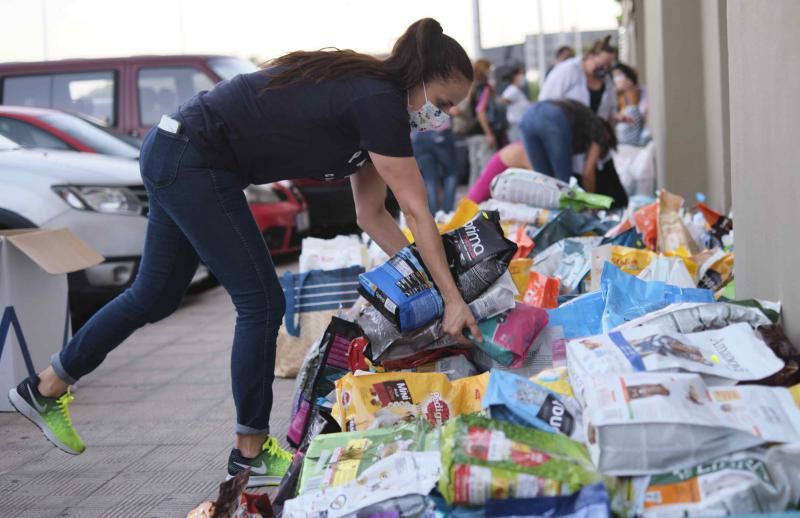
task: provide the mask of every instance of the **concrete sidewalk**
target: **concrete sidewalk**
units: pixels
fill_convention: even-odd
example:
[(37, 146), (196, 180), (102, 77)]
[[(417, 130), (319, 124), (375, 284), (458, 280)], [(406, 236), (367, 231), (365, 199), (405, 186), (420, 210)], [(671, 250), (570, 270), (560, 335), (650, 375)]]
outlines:
[[(191, 508), (205, 499), (214, 499), (219, 485), (226, 475), (227, 456), (232, 446), (235, 415), (230, 386), (229, 360), (235, 317), (233, 306), (222, 287), (187, 298), (175, 315), (140, 330), (109, 355), (99, 369), (78, 383), (72, 408), (72, 420), (87, 445), (87, 451), (76, 457), (55, 449), (30, 422), (15, 413), (0, 413), (0, 517), (184, 517)], [(284, 445), (294, 380), (276, 380), (271, 429)]]

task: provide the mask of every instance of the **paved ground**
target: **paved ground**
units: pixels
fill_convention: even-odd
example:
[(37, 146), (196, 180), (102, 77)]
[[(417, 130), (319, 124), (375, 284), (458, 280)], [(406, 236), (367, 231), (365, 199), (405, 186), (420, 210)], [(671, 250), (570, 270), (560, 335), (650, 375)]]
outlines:
[[(200, 501), (215, 498), (219, 482), (223, 480), (233, 436), (234, 408), (230, 393), (229, 358), (235, 314), (227, 294), (220, 287), (188, 298), (175, 315), (136, 333), (109, 355), (101, 367), (77, 385), (72, 410), (73, 421), (89, 448), (81, 456), (71, 456), (51, 446), (31, 423), (16, 414), (0, 412), (0, 517), (182, 517)], [(271, 429), (283, 442), (294, 380), (276, 380)], [(278, 269), (295, 268), (293, 263)]]

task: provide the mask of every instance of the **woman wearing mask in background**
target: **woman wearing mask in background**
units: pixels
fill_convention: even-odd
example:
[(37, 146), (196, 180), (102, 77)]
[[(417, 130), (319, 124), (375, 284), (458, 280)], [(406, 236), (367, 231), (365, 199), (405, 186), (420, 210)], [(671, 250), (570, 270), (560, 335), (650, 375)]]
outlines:
[(539, 101), (563, 99), (573, 99), (587, 106), (596, 114), (612, 123), (617, 112), (617, 102), (615, 89), (610, 75), (611, 67), (617, 56), (617, 48), (610, 44), (611, 35), (596, 41), (585, 55), (568, 59), (555, 66), (544, 82), (539, 97)]
[(509, 126), (507, 132), (508, 140), (511, 144), (518, 141), (522, 138), (519, 132), (519, 124), (525, 112), (530, 104), (530, 101), (521, 88), (524, 78), (524, 70), (520, 67), (515, 67), (510, 71), (508, 79), (510, 83), (505, 89), (501, 96), (503, 100), (508, 106), (506, 115)]
[(190, 99), (146, 135), (139, 166), (149, 197), (148, 229), (140, 269), (132, 286), (93, 316), (38, 376), (31, 376), (10, 392), (9, 398), (18, 411), (33, 421), (58, 448), (77, 455), (86, 449), (70, 420), (68, 387), (101, 365), (107, 354), (140, 327), (167, 317), (176, 309), (201, 259), (232, 297), (237, 314), (231, 359), (231, 379), (236, 410), (235, 445), (229, 456), (228, 477), (251, 468), (250, 485), (278, 484), (292, 460), (269, 433), (276, 340), (284, 309), (284, 297), (264, 240), (254, 221), (243, 192), (244, 186), (308, 176), (324, 179), (351, 177), (359, 225), (391, 256), (408, 242), (384, 206), (387, 186), (395, 193), (424, 261), (445, 300), (444, 330), (465, 343), (464, 327), (479, 337), (480, 331), (454, 283), (446, 261), (441, 239), (427, 204), (424, 184), (412, 152), (410, 129), (429, 130), (447, 122), (446, 111), (468, 95), (473, 72), (467, 53), (431, 18), (412, 23), (385, 60), (351, 51), (294, 52), (274, 60), (266, 70), (240, 75)]

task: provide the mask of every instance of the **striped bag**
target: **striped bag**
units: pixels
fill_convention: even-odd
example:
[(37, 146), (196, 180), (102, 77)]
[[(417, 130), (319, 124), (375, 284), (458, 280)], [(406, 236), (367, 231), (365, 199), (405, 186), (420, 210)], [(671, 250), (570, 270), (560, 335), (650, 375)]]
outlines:
[(362, 265), (332, 270), (313, 270), (298, 274), (290, 272), (284, 273), (280, 280), (286, 303), (286, 313), (277, 340), (277, 350), (275, 364), (275, 376), (290, 378), (295, 377), (311, 344), (321, 336), (333, 317), (342, 309), (350, 308), (357, 298), (358, 275), (364, 272)]

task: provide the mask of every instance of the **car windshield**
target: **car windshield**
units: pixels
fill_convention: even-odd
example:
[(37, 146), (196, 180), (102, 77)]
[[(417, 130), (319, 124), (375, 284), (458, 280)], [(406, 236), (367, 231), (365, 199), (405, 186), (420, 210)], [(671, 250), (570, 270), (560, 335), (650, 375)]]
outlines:
[(98, 153), (126, 158), (137, 159), (139, 155), (139, 149), (82, 119), (73, 115), (62, 113), (51, 113), (38, 117), (43, 121), (77, 139)]
[(0, 136), (0, 151), (6, 151), (11, 150), (18, 149), (21, 147), (17, 143), (1, 135)]
[(257, 66), (251, 62), (240, 58), (228, 57), (226, 58), (213, 58), (209, 60), (209, 65), (212, 70), (224, 80), (230, 79), (239, 74), (253, 72), (258, 70)]

